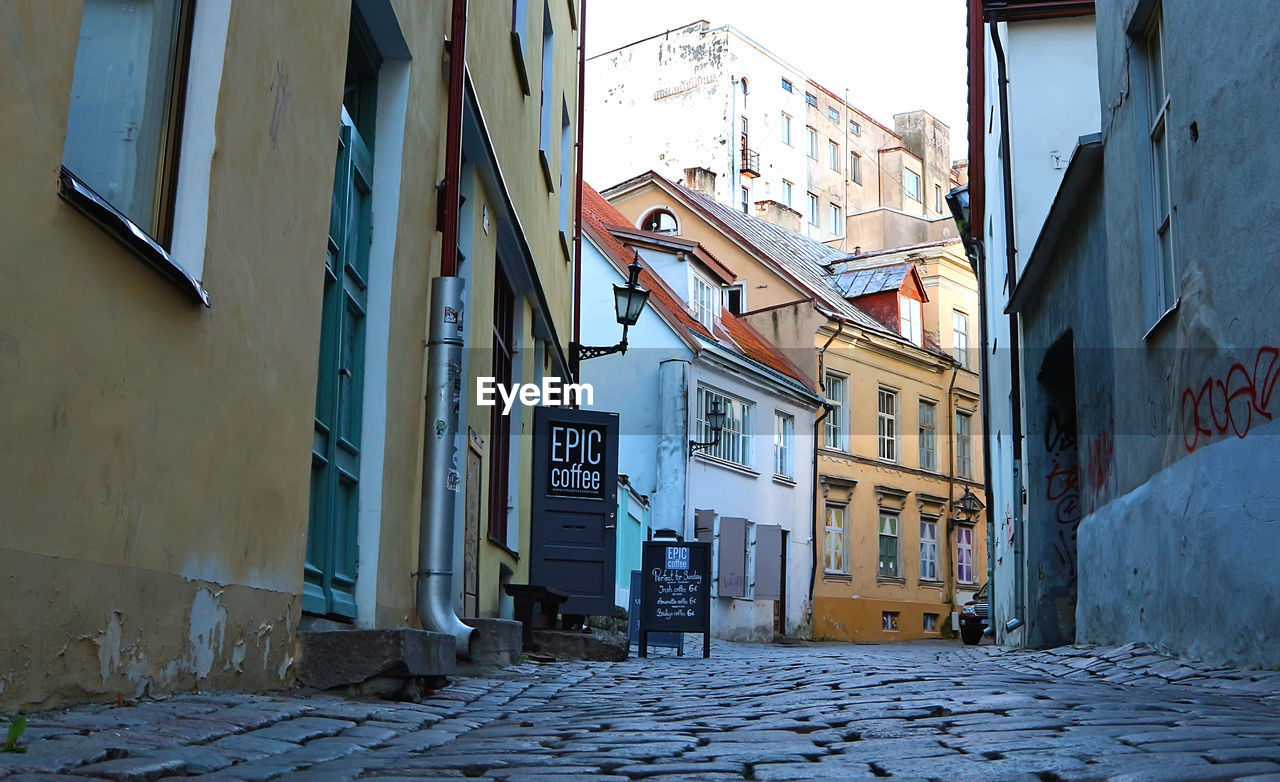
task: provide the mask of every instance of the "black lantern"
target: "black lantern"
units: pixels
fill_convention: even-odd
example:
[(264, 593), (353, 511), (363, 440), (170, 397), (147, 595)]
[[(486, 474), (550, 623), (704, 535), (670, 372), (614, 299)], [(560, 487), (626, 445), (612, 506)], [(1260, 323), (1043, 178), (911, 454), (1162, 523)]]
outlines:
[(960, 498), (955, 501), (956, 516), (953, 523), (971, 525), (977, 521), (978, 514), (986, 507), (967, 486)]
[(576, 356), (579, 361), (616, 353), (626, 354), (627, 346), (627, 329), (636, 324), (651, 292), (639, 287), (638, 278), (642, 268), (637, 252), (628, 268), (629, 276), (626, 285), (614, 285), (616, 321), (624, 327), (621, 341), (616, 345), (604, 347), (575, 345)]
[(717, 446), (727, 418), (727, 411), (722, 408), (719, 397), (711, 399), (711, 407), (705, 414), (704, 420), (711, 433), (711, 440), (701, 442), (691, 440), (689, 444), (689, 455), (691, 456), (698, 450), (710, 448)]

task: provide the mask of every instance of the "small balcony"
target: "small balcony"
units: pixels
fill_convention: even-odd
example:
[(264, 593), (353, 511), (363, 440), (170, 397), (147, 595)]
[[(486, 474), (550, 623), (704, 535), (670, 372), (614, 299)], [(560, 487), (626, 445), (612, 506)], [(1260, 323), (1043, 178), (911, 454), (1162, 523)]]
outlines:
[(758, 152), (744, 147), (741, 151), (741, 157), (740, 172), (742, 176), (749, 178), (755, 178), (760, 175), (759, 156)]

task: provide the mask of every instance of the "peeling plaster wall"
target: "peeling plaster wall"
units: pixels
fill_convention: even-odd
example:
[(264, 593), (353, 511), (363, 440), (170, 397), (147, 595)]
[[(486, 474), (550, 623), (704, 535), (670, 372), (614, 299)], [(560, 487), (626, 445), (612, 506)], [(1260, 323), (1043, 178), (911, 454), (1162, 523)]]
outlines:
[(209, 309), (196, 304), (56, 194), (82, 4), (18, 0), (0, 5), (0, 93), (8, 109), (0, 117), (0, 139), (13, 154), (0, 188), (0, 251), (7, 279), (0, 292), (0, 470), (6, 477), (5, 501), (0, 507), (0, 592), (6, 599), (0, 618), (0, 709), (207, 687), (269, 688), (290, 684), (305, 542), (322, 284), (314, 259), (324, 257), (332, 184), (334, 118), (341, 99), (350, 1), (313, 2), (301, 17), (286, 5), (232, 3), (218, 103), (212, 141), (202, 279), (214, 302)]

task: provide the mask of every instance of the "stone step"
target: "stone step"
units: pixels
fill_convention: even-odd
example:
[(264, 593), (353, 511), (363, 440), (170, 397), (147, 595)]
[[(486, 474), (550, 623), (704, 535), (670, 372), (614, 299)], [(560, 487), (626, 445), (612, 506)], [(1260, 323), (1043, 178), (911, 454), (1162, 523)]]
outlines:
[(407, 628), (310, 630), (298, 632), (301, 648), (299, 679), (306, 686), (323, 689), (345, 686), (356, 686), (375, 678), (401, 678), (442, 677), (454, 674), (456, 670), (454, 637), (446, 634)]

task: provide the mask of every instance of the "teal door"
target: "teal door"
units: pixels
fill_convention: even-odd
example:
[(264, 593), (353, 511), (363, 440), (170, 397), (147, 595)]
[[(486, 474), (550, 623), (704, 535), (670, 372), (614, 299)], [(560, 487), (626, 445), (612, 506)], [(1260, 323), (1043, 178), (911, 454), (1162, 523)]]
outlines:
[(312, 461), (310, 508), (302, 610), (311, 613), (342, 618), (355, 617), (354, 589), (357, 575), (357, 526), (367, 281), (371, 223), (372, 156), (345, 108), (342, 113), (327, 251)]

